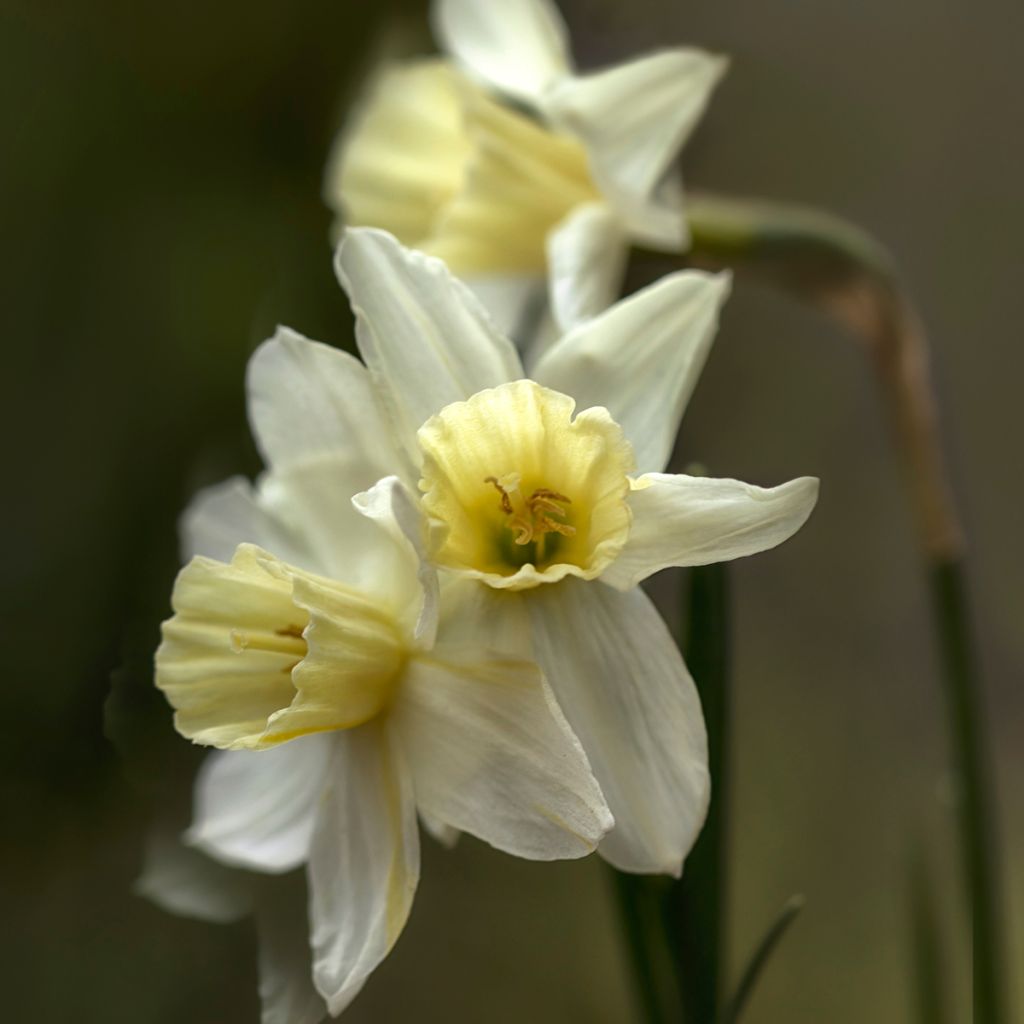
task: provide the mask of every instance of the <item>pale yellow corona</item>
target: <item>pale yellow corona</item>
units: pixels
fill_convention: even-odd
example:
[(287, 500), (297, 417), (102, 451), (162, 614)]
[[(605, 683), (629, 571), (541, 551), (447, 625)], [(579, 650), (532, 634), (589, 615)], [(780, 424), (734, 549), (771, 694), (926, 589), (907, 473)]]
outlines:
[(575, 400), (527, 379), (479, 392), (467, 400), (447, 406), (423, 425), (418, 435), (424, 458), (421, 485), (423, 507), (433, 527), (434, 559), (446, 568), (481, 579), (496, 588), (522, 589), (556, 581), (570, 575), (593, 580), (611, 563), (627, 541), (632, 517), (627, 503), (634, 452), (605, 408), (590, 408), (573, 417)]
[(310, 734), (354, 727), (368, 721), (386, 708), (407, 653), (391, 611), (350, 588), (291, 567), (251, 544), (242, 544), (229, 564), (196, 557), (179, 575), (172, 598), (175, 614), (163, 627), (163, 641), (156, 656), (157, 683), (176, 709), (175, 724), (180, 733), (196, 742), (228, 749), (260, 749)]
[(406, 244), (440, 257), (458, 274), (542, 272), (546, 264), (545, 244), (549, 231), (579, 205), (600, 199), (582, 144), (570, 135), (552, 130), (535, 118), (497, 102), (444, 61), (428, 60), (383, 69), (360, 115), (340, 142), (327, 174), (326, 195), (348, 224), (384, 227)]

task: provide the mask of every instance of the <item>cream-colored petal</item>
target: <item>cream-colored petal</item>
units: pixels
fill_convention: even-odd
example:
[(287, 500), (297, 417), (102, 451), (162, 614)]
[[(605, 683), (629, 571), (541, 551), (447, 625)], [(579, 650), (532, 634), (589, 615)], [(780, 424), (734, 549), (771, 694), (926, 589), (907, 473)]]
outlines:
[(260, 345), (250, 360), (247, 373), (248, 408), (253, 434), (267, 464), (279, 470), (318, 457), (344, 455), (354, 463), (366, 466), (369, 482), (394, 469), (395, 454), (391, 434), (366, 368), (349, 354), (308, 339), (287, 328), (279, 327), (274, 337)]
[(604, 203), (591, 203), (577, 207), (548, 237), (547, 247), (551, 303), (556, 320), (563, 331), (592, 318), (612, 305), (620, 293), (628, 255), (629, 244), (617, 215)]
[(570, 59), (565, 26), (557, 9), (549, 0), (503, 0), (499, 3), (476, 0), (437, 0), (433, 9), (435, 34), (442, 47), (475, 76), (497, 90), (526, 101), (537, 101), (552, 84), (570, 72)]
[(179, 574), (172, 600), (176, 615), (163, 626), (163, 640), (156, 657), (156, 681), (176, 710), (175, 725), (182, 734), (196, 742), (231, 749), (256, 749), (317, 732), (352, 727), (376, 715), (389, 702), (391, 687), (404, 656), (404, 642), (393, 610), (352, 589), (291, 567), (251, 545), (241, 545), (229, 565), (197, 557)]
[(790, 538), (806, 522), (818, 498), (818, 480), (804, 476), (774, 488), (764, 488), (730, 479), (699, 478), (682, 475), (649, 474), (639, 478), (629, 498), (634, 520), (630, 536), (621, 554), (600, 579), (621, 589), (631, 588), (653, 573), (671, 566), (693, 566), (734, 559), (770, 549)]
[(502, 333), (513, 340), (521, 352), (535, 329), (536, 322), (543, 314), (545, 298), (545, 282), (540, 274), (528, 273), (486, 273), (463, 276), (464, 282), (487, 310), (495, 324)]
[(380, 477), (369, 475), (371, 467), (353, 463), (346, 455), (321, 457), (265, 475), (259, 482), (259, 504), (279, 522), (287, 525), (295, 557), (282, 560), (350, 586), (397, 608), (405, 601), (417, 598), (415, 566), (411, 562), (404, 542), (400, 545), (376, 524), (369, 521), (352, 506), (352, 497), (375, 483)]
[(579, 743), (571, 731), (534, 663), (474, 648), (444, 649), (410, 659), (392, 710), (392, 719), (412, 774), (417, 804), (432, 816), (514, 855), (540, 860), (580, 857), (592, 851), (613, 822)]
[(316, 735), (263, 751), (217, 751), (207, 757), (196, 780), (194, 819), (185, 837), (188, 843), (224, 863), (253, 870), (276, 873), (293, 870), (306, 860), (330, 750), (329, 737)]
[(632, 443), (640, 471), (663, 470), (671, 454), (682, 415), (705, 362), (717, 328), (719, 310), (729, 291), (730, 279), (727, 274), (711, 275), (698, 271), (682, 271), (670, 275), (617, 303), (604, 313), (574, 329), (545, 353), (533, 369), (533, 377), (546, 386), (572, 395), (581, 406), (604, 405)]
[(262, 504), (258, 494), (247, 479), (237, 476), (200, 490), (191, 500), (179, 523), (183, 561), (198, 555), (226, 562), (230, 560), (239, 544), (250, 543), (279, 552), (286, 560), (300, 562), (306, 555), (287, 526)]
[(420, 585), (420, 592), (415, 603), (413, 638), (419, 649), (431, 649), (436, 635), (440, 596), (437, 572), (429, 559), (429, 543), (427, 537), (427, 525), (421, 515), (416, 498), (408, 491), (397, 477), (391, 476), (383, 479), (368, 490), (355, 496), (351, 501), (357, 511), (380, 526), (395, 545), (407, 549), (409, 561), (407, 576), (415, 575)]
[(334, 755), (312, 845), (309, 868), (314, 983), (334, 1016), (340, 1013), (357, 994), (372, 971), (393, 947), (407, 919), (419, 877), (419, 841), (412, 787), (398, 750), (383, 723), (376, 721), (334, 737)]
[(417, 458), (416, 431), (427, 418), (449, 403), (521, 375), (521, 365), (513, 344), (498, 332), (476, 298), (438, 260), (407, 249), (385, 232), (355, 228), (347, 230), (336, 255), (336, 269), (357, 316), (357, 336), (362, 354), (395, 424), (397, 433), (412, 458)]
[(712, 90), (728, 65), (724, 59), (696, 49), (680, 48), (654, 53), (601, 71), (561, 79), (545, 97), (545, 110), (561, 125), (580, 137), (588, 148), (595, 177), (611, 202), (622, 196), (627, 208), (647, 202), (703, 114)]
[(344, 224), (379, 227), (392, 233), (404, 243), (415, 247), (431, 233), (440, 210), (460, 189), (471, 146), (463, 123), (459, 92), (459, 73), (442, 59), (425, 59), (398, 64), (386, 63), (370, 82), (359, 105), (336, 140), (325, 172), (324, 199), (337, 216), (334, 228), (335, 242), (340, 240)]
[(671, 635), (647, 596), (638, 588), (623, 594), (601, 583), (567, 579), (556, 586), (539, 588), (524, 597), (532, 615), (535, 656), (590, 761), (617, 824), (598, 849), (609, 862), (623, 871), (680, 875), (683, 862), (703, 824), (709, 801), (706, 734), (697, 692)]
[(185, 845), (178, 834), (164, 829), (157, 829), (150, 834), (146, 842), (143, 871), (134, 887), (136, 892), (168, 912), (181, 916), (217, 923), (236, 922), (252, 911), (253, 899), (249, 878), (239, 871), (232, 869)]

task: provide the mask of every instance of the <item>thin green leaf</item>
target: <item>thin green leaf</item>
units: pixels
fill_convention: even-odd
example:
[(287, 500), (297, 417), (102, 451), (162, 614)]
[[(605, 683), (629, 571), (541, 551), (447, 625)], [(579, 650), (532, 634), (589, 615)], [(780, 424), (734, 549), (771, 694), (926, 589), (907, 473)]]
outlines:
[(802, 895), (795, 895), (787, 901), (778, 917), (765, 934), (750, 960), (742, 976), (732, 999), (723, 1016), (724, 1024), (736, 1024), (740, 1017), (772, 953), (804, 906), (805, 900)]

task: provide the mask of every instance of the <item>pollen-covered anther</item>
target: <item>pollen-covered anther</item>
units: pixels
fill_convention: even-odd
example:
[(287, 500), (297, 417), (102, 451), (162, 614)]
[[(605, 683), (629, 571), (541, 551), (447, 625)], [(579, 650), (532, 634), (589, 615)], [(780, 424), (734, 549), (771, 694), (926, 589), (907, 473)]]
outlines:
[(514, 533), (513, 542), (522, 547), (544, 534), (555, 532), (568, 537), (575, 536), (576, 528), (563, 521), (568, 511), (563, 507), (571, 503), (571, 498), (548, 488), (536, 488), (529, 497), (524, 499), (519, 489), (519, 474), (511, 473), (500, 479), (494, 476), (487, 476), (484, 482), (492, 484), (500, 493), (500, 507), (507, 516), (506, 527)]

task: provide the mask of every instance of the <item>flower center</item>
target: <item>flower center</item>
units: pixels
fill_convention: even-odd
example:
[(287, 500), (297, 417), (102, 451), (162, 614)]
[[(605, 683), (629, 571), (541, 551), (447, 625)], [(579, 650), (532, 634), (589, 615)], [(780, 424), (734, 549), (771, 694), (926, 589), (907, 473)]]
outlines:
[(479, 578), (491, 586), (517, 589), (555, 581), (569, 574), (594, 579), (618, 553), (629, 533), (630, 513), (625, 501), (633, 451), (604, 408), (589, 409), (573, 418), (574, 400), (525, 379), (490, 389), (448, 406), (421, 427), (419, 437), (424, 456), (422, 487), (424, 509), (433, 524), (433, 556), (438, 565)]

